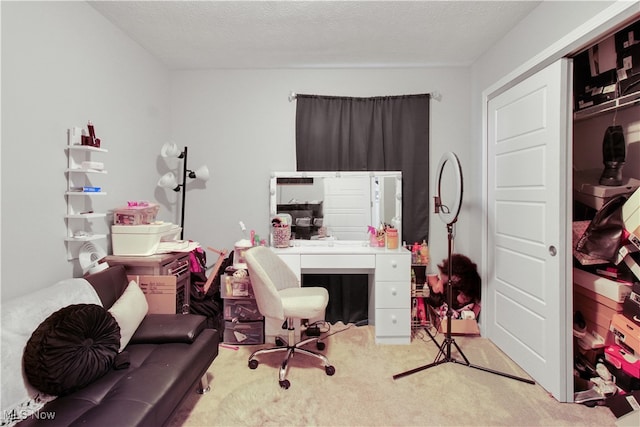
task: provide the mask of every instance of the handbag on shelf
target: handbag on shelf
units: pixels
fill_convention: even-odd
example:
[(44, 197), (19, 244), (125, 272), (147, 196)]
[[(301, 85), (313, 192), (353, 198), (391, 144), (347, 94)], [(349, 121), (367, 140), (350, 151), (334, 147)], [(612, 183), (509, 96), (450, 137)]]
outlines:
[(628, 198), (624, 195), (617, 195), (612, 198), (603, 205), (601, 209), (597, 211), (584, 233), (577, 242), (575, 249), (580, 252), (590, 256), (613, 262), (615, 260), (623, 239), (624, 224), (622, 216), (622, 206)]

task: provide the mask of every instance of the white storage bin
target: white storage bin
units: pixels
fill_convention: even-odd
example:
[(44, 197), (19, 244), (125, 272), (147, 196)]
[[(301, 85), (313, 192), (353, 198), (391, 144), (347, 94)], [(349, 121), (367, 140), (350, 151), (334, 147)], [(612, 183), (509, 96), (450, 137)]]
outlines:
[(113, 255), (124, 256), (149, 256), (155, 254), (158, 249), (160, 241), (175, 237), (180, 231), (180, 227), (170, 223), (159, 223), (155, 224), (133, 225), (112, 225), (112, 245)]

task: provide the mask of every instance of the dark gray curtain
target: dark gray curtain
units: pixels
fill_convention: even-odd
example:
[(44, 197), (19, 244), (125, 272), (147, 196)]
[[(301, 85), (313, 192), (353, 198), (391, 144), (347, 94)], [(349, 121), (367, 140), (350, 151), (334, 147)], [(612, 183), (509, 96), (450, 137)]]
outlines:
[(297, 98), (296, 121), (296, 154), (298, 171), (401, 171), (403, 175), (403, 197), (402, 240), (408, 243), (428, 241), (429, 197), (429, 116), (430, 94), (362, 98), (310, 95), (298, 94)]
[[(429, 114), (430, 94), (364, 98), (305, 95), (298, 94), (297, 98), (296, 121), (296, 154), (298, 171), (401, 171), (403, 175), (402, 240), (408, 243), (428, 241), (429, 197)], [(335, 276), (303, 275), (303, 285), (327, 287), (330, 296), (325, 319), (331, 323), (341, 320), (346, 323), (354, 323), (367, 318), (368, 299), (362, 297), (368, 293), (368, 280), (366, 275), (349, 275)]]

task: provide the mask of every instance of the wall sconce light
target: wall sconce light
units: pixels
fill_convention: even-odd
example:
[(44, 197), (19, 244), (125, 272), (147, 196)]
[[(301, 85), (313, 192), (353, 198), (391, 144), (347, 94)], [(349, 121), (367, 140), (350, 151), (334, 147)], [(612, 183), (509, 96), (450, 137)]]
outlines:
[(176, 192), (182, 189), (181, 212), (180, 224), (181, 228), (181, 234), (180, 239), (184, 239), (184, 227), (185, 207), (186, 191), (185, 186), (187, 176), (191, 179), (197, 179), (205, 182), (209, 179), (210, 175), (208, 167), (205, 164), (194, 171), (188, 169), (187, 162), (187, 157), (188, 150), (186, 146), (181, 152), (175, 143), (165, 143), (161, 149), (161, 156), (165, 158), (170, 157), (175, 157), (184, 160), (183, 166), (182, 183), (177, 182), (177, 178), (173, 172), (168, 172), (160, 178), (157, 184), (159, 187), (171, 189)]

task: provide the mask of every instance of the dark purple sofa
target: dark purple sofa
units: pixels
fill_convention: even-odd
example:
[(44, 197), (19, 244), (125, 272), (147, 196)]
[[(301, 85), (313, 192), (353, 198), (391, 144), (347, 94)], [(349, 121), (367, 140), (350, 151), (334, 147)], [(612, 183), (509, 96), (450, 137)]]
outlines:
[[(50, 427), (57, 426), (161, 426), (167, 424), (178, 407), (189, 394), (208, 390), (207, 370), (218, 354), (219, 337), (217, 330), (205, 328), (207, 317), (193, 314), (147, 314), (124, 351), (129, 359), (129, 367), (125, 369), (112, 369), (105, 375), (82, 389), (49, 402), (40, 412), (56, 415), (51, 419), (40, 419), (31, 416), (17, 425), (21, 427), (39, 425)], [(129, 283), (123, 266), (114, 266), (86, 278), (96, 290), (105, 308), (111, 307)]]

